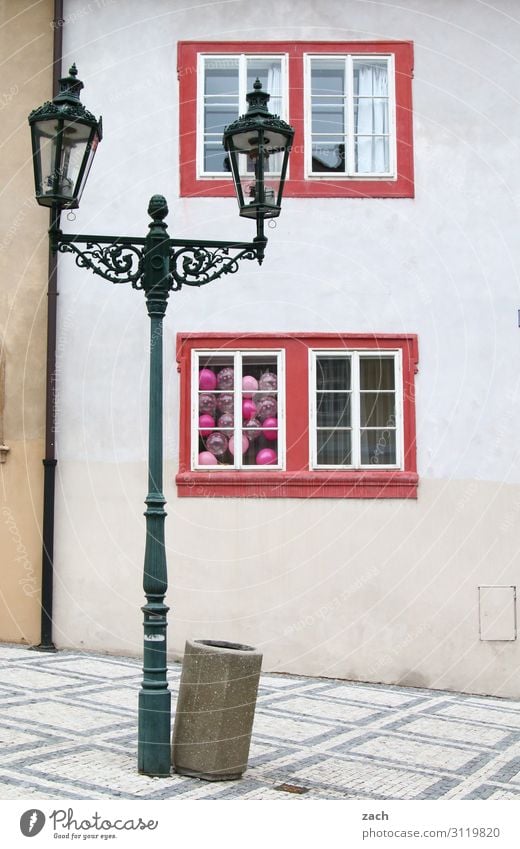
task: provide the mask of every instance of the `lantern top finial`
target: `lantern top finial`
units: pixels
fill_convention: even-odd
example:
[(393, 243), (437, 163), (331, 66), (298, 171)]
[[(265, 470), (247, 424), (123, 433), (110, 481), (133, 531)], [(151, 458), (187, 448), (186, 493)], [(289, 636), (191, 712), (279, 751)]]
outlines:
[(269, 113), (267, 104), (270, 99), (270, 94), (263, 90), (261, 81), (257, 78), (253, 86), (253, 91), (247, 93), (246, 98), (248, 105), (248, 115), (264, 115)]
[(77, 103), (80, 98), (80, 93), (84, 86), (83, 82), (77, 77), (78, 71), (75, 62), (69, 69), (69, 75), (61, 78), (60, 77), (59, 83), (60, 89), (58, 95), (54, 98), (54, 102), (61, 103)]

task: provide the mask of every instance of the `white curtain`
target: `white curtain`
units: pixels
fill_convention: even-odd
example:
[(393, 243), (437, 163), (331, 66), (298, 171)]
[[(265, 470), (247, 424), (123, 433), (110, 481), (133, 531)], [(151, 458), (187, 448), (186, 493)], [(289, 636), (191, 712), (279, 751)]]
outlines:
[[(389, 170), (388, 151), (388, 137), (380, 137), (384, 134), (388, 134), (388, 74), (387, 67), (380, 64), (371, 65), (367, 63), (359, 66), (358, 70), (357, 99), (357, 114), (355, 122), (356, 146), (357, 150), (356, 165), (356, 170), (363, 173), (372, 172), (385, 172)], [(379, 101), (375, 98), (384, 98)]]

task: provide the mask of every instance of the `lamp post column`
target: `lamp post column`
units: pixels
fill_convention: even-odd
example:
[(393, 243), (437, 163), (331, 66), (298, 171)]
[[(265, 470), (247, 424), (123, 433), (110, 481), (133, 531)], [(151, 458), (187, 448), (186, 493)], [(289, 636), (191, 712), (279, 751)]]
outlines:
[(169, 239), (164, 220), (168, 212), (165, 198), (156, 194), (151, 200), (148, 211), (153, 220), (145, 244), (143, 286), (151, 322), (150, 351), (149, 439), (148, 494), (146, 498), (146, 541), (143, 586), (147, 601), (143, 608), (144, 621), (143, 679), (139, 697), (138, 752), (138, 772), (154, 776), (169, 775), (171, 765), (170, 746), (171, 724), (171, 696), (167, 681), (166, 636), (168, 608), (164, 602), (167, 586), (167, 569), (164, 538), (165, 502), (163, 490), (163, 323), (169, 292)]

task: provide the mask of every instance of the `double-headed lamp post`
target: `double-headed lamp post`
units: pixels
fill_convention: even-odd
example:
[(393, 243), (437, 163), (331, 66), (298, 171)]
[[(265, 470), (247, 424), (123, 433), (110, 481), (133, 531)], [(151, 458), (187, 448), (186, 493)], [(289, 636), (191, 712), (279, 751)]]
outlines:
[[(145, 594), (143, 679), (139, 697), (138, 748), (138, 771), (154, 777), (170, 774), (171, 695), (168, 688), (166, 653), (167, 606), (164, 601), (167, 588), (167, 570), (164, 540), (165, 502), (162, 479), (163, 463), (163, 321), (170, 292), (180, 290), (183, 285), (200, 286), (238, 270), (240, 259), (263, 261), (267, 240), (264, 234), (264, 219), (279, 216), (289, 154), (294, 132), (285, 121), (269, 113), (267, 106), (269, 97), (257, 79), (253, 91), (247, 95), (248, 111), (224, 130), (223, 144), (227, 153), (226, 165), (233, 175), (241, 216), (256, 219), (257, 236), (250, 242), (194, 240), (170, 238), (166, 227), (167, 203), (162, 195), (152, 196), (148, 209), (151, 220), (148, 234), (144, 238), (63, 233), (60, 229), (61, 210), (77, 208), (102, 132), (102, 124), (81, 103), (79, 97), (83, 85), (73, 64), (68, 75), (60, 80), (60, 93), (30, 114), (36, 196), (38, 203), (51, 209), (50, 241), (53, 252), (73, 253), (77, 266), (88, 269), (112, 283), (128, 283), (144, 293), (151, 322), (150, 368), (148, 493), (146, 499), (146, 538), (143, 585)], [(270, 156), (276, 171), (266, 168)]]

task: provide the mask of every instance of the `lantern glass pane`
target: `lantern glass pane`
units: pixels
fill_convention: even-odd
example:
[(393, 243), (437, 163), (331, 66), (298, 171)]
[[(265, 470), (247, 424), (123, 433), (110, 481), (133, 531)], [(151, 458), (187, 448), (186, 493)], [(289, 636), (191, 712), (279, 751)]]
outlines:
[(37, 193), (42, 195), (49, 194), (53, 194), (54, 181), (53, 180), (56, 146), (56, 137), (59, 126), (57, 121), (54, 119), (47, 121), (39, 121), (33, 125), (33, 132), (36, 160), (35, 165), (36, 173)]
[(57, 192), (60, 196), (74, 198), (76, 186), (79, 177), (84, 157), (91, 132), (91, 127), (77, 122), (64, 122), (62, 134), (62, 142), (58, 170), (59, 180)]
[(79, 201), (82, 195), (85, 184), (88, 177), (93, 160), (99, 141), (99, 136), (96, 132), (88, 150), (87, 161), (83, 173), (80, 177), (80, 182), (77, 188), (76, 193), (77, 200)]
[(241, 182), (240, 167), (240, 161), (243, 157), (238, 154), (231, 146), (227, 151), (226, 158), (226, 170), (231, 170), (235, 187), (235, 191), (240, 209), (244, 204), (243, 194), (243, 190)]

